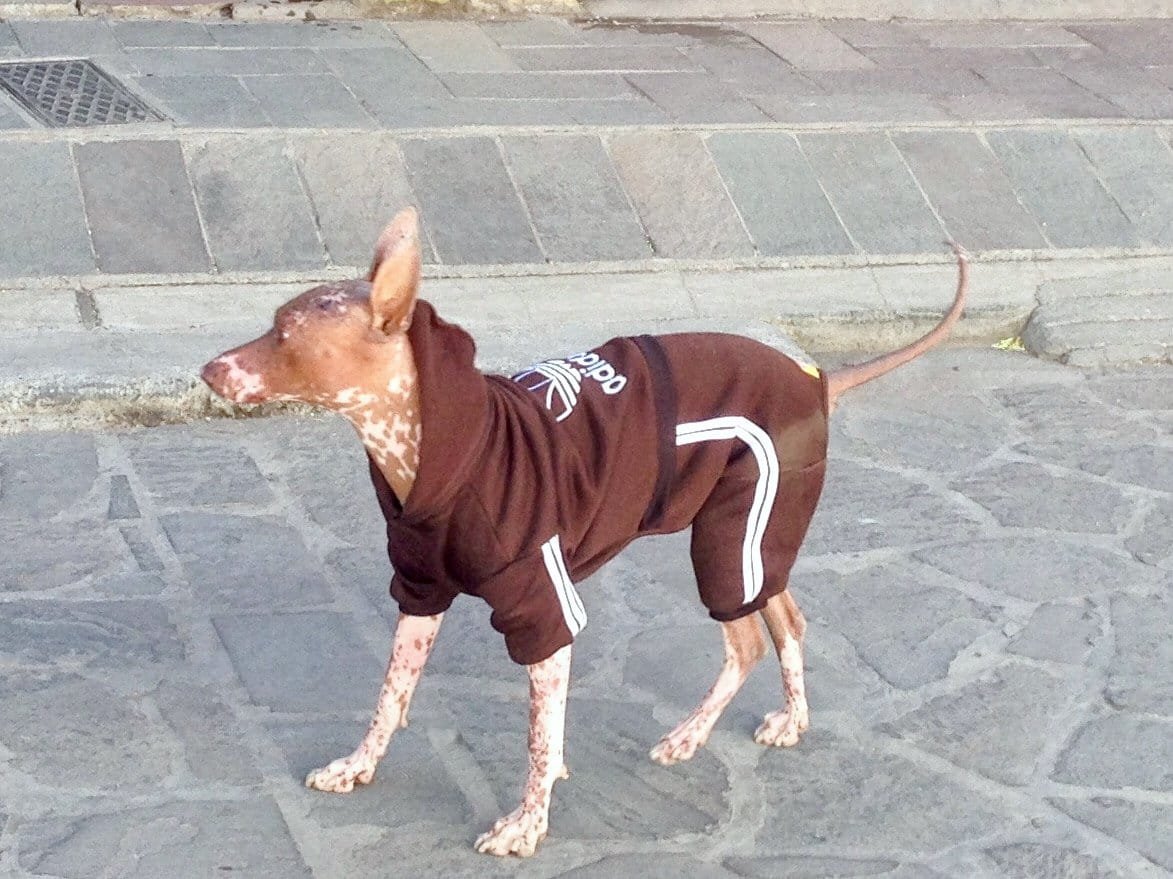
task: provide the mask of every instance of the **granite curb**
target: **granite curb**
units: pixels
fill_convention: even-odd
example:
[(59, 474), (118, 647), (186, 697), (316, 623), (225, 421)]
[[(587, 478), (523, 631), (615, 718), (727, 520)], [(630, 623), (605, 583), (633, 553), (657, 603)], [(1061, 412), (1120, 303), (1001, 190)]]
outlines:
[[(542, 357), (566, 354), (618, 334), (706, 330), (744, 333), (781, 348), (794, 343), (810, 351), (843, 356), (898, 347), (931, 327), (950, 299), (957, 279), (953, 264), (744, 271), (694, 271), (425, 279), (422, 292), (448, 318), (466, 326), (478, 341), (478, 364), (487, 371), (508, 373)], [(219, 285), (63, 286), (0, 293), (0, 432), (36, 426), (174, 422), (233, 412), (211, 398), (196, 377), (198, 367), (212, 355), (266, 330), (274, 307), (306, 287), (287, 278), (283, 282)], [(1010, 344), (1049, 359), (1090, 367), (1173, 362), (1172, 256), (1118, 260), (1084, 259), (1044, 262), (978, 262), (972, 266), (970, 306), (951, 340), (954, 345)]]

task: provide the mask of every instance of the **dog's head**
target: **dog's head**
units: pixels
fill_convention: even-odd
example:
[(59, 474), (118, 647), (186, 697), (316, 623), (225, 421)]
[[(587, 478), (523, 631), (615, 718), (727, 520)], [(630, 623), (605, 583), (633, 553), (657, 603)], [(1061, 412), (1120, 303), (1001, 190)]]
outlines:
[(234, 403), (252, 404), (276, 401), (300, 401), (347, 413), (380, 400), (408, 399), (416, 378), (406, 335), (415, 305), (420, 273), (419, 229), (416, 211), (410, 207), (398, 213), (379, 237), (368, 279), (326, 284), (303, 293), (276, 309), (273, 326), (261, 337), (219, 355), (204, 366), (200, 376), (216, 393)]

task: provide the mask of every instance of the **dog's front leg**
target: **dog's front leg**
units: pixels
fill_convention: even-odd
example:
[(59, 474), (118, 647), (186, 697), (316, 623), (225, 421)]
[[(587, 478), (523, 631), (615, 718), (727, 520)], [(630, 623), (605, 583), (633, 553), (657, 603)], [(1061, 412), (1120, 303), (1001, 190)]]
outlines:
[(565, 715), (571, 660), (571, 646), (567, 645), (542, 662), (527, 666), (530, 684), (529, 763), (522, 804), (510, 814), (498, 820), (490, 830), (479, 837), (476, 843), (476, 851), (502, 856), (512, 854), (524, 857), (531, 856), (547, 833), (552, 788), (556, 780), (569, 777), (563, 758)]
[(387, 671), (378, 698), (375, 712), (366, 734), (357, 749), (350, 755), (333, 761), (327, 766), (310, 772), (305, 779), (305, 786), (327, 792), (343, 793), (352, 791), (355, 783), (366, 784), (373, 779), (378, 762), (386, 752), (393, 734), (399, 727), (406, 727), (410, 701), (435, 641), (444, 614), (421, 617), (400, 614)]

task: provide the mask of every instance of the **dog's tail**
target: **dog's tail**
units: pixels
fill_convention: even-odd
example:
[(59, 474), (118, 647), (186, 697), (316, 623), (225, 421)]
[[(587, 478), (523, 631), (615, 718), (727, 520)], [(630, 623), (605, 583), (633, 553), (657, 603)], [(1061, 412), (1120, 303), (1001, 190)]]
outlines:
[(857, 365), (846, 366), (830, 372), (827, 376), (828, 411), (832, 410), (839, 396), (848, 390), (877, 378), (905, 364), (919, 356), (945, 339), (962, 314), (968, 290), (968, 260), (965, 252), (959, 245), (950, 242), (958, 261), (958, 282), (955, 297), (952, 306), (935, 328), (916, 341), (904, 347)]

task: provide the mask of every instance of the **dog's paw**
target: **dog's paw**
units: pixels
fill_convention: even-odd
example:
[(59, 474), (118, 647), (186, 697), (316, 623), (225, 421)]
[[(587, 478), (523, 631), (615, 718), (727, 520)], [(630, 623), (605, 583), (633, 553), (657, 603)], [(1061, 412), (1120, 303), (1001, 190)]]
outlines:
[(789, 708), (767, 714), (754, 735), (754, 741), (761, 745), (773, 747), (791, 747), (798, 744), (801, 734), (809, 728), (809, 713), (804, 710), (800, 711)]
[(513, 812), (495, 822), (492, 828), (480, 836), (474, 845), (477, 852), (502, 856), (515, 855), (521, 857), (528, 857), (534, 854), (538, 845), (546, 837), (548, 826), (548, 815), (520, 807)]
[(707, 740), (708, 736), (707, 732), (692, 724), (682, 724), (661, 739), (649, 754), (651, 760), (663, 766), (668, 766), (691, 759)]
[(374, 778), (377, 763), (368, 757), (356, 753), (344, 758), (337, 759), (325, 767), (310, 771), (305, 780), (305, 787), (331, 793), (350, 793), (356, 784), (369, 784)]

